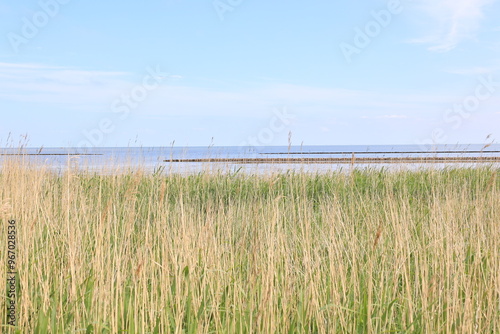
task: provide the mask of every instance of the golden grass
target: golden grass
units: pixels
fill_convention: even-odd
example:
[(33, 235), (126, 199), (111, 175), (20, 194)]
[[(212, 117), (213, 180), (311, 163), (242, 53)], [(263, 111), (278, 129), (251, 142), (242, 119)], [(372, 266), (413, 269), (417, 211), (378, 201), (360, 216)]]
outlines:
[[(262, 175), (210, 173), (186, 176), (132, 172), (118, 175), (95, 175), (70, 171), (58, 176), (43, 168), (30, 168), (19, 162), (5, 163), (0, 172), (0, 210), (4, 232), (9, 219), (16, 219), (18, 268), (17, 331), (23, 333), (185, 333), (371, 333), (404, 332), (435, 333), (500, 333), (500, 181), (495, 168), (425, 170), (417, 171), (354, 170), (350, 173), (334, 172), (319, 175), (302, 173), (270, 173)], [(0, 278), (6, 277), (6, 247), (1, 247)], [(3, 322), (6, 310), (2, 306), (0, 316)]]

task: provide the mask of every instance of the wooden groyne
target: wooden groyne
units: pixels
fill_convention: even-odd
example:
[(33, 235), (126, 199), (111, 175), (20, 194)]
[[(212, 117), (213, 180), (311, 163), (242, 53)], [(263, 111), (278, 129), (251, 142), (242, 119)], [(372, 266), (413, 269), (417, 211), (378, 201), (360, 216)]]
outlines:
[(164, 162), (181, 163), (226, 163), (249, 164), (343, 164), (362, 163), (366, 164), (371, 163), (477, 163), (500, 162), (500, 157), (376, 157), (362, 157), (358, 158), (354, 156), (347, 158), (337, 158), (333, 157), (323, 158), (212, 158), (190, 159), (176, 159), (164, 160)]

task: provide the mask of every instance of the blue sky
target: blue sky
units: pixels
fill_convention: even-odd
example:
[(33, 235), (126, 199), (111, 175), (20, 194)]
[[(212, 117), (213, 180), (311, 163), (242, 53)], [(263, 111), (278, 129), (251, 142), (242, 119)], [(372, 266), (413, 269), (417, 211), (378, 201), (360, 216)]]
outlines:
[(27, 133), (29, 146), (169, 146), (174, 140), (176, 146), (235, 145), (287, 145), (290, 132), (293, 144), (316, 145), (383, 144), (453, 144), (482, 143), (500, 139), (500, 1), (486, 0), (316, 1), (312, 3), (301, 1), (210, 0), (196, 1), (171, 0), (129, 1), (27, 0), (22, 2), (4, 1), (0, 4), (0, 146), (8, 145)]

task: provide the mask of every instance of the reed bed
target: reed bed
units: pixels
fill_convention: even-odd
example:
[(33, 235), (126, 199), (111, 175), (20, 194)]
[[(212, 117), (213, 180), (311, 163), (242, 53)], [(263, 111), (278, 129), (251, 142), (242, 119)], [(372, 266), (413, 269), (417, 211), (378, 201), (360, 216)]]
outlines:
[[(202, 173), (187, 176), (136, 171), (112, 175), (85, 173), (70, 169), (62, 174), (14, 161), (2, 166), (0, 172), (0, 208), (5, 245), (7, 220), (17, 221), (17, 286), (17, 327), (4, 326), (1, 332), (38, 333), (408, 333), (500, 333), (500, 180), (497, 176), (499, 170), (491, 167), (430, 169), (416, 171), (369, 169), (321, 173), (271, 173), (259, 175), (240, 173)], [(6, 278), (6, 247), (0, 247), (0, 278)], [(0, 319), (6, 319), (6, 307), (0, 307)]]

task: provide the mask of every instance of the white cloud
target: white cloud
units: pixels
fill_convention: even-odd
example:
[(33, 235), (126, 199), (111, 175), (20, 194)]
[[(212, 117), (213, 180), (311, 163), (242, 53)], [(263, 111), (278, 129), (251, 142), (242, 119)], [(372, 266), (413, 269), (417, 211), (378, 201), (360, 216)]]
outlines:
[(481, 21), (483, 19), (486, 6), (497, 0), (423, 0), (415, 4), (431, 18), (431, 25), (435, 28), (426, 36), (411, 40), (410, 43), (417, 43), (430, 44), (429, 50), (437, 52), (446, 52), (455, 48), (459, 43), (465, 39), (474, 38), (479, 30)]

